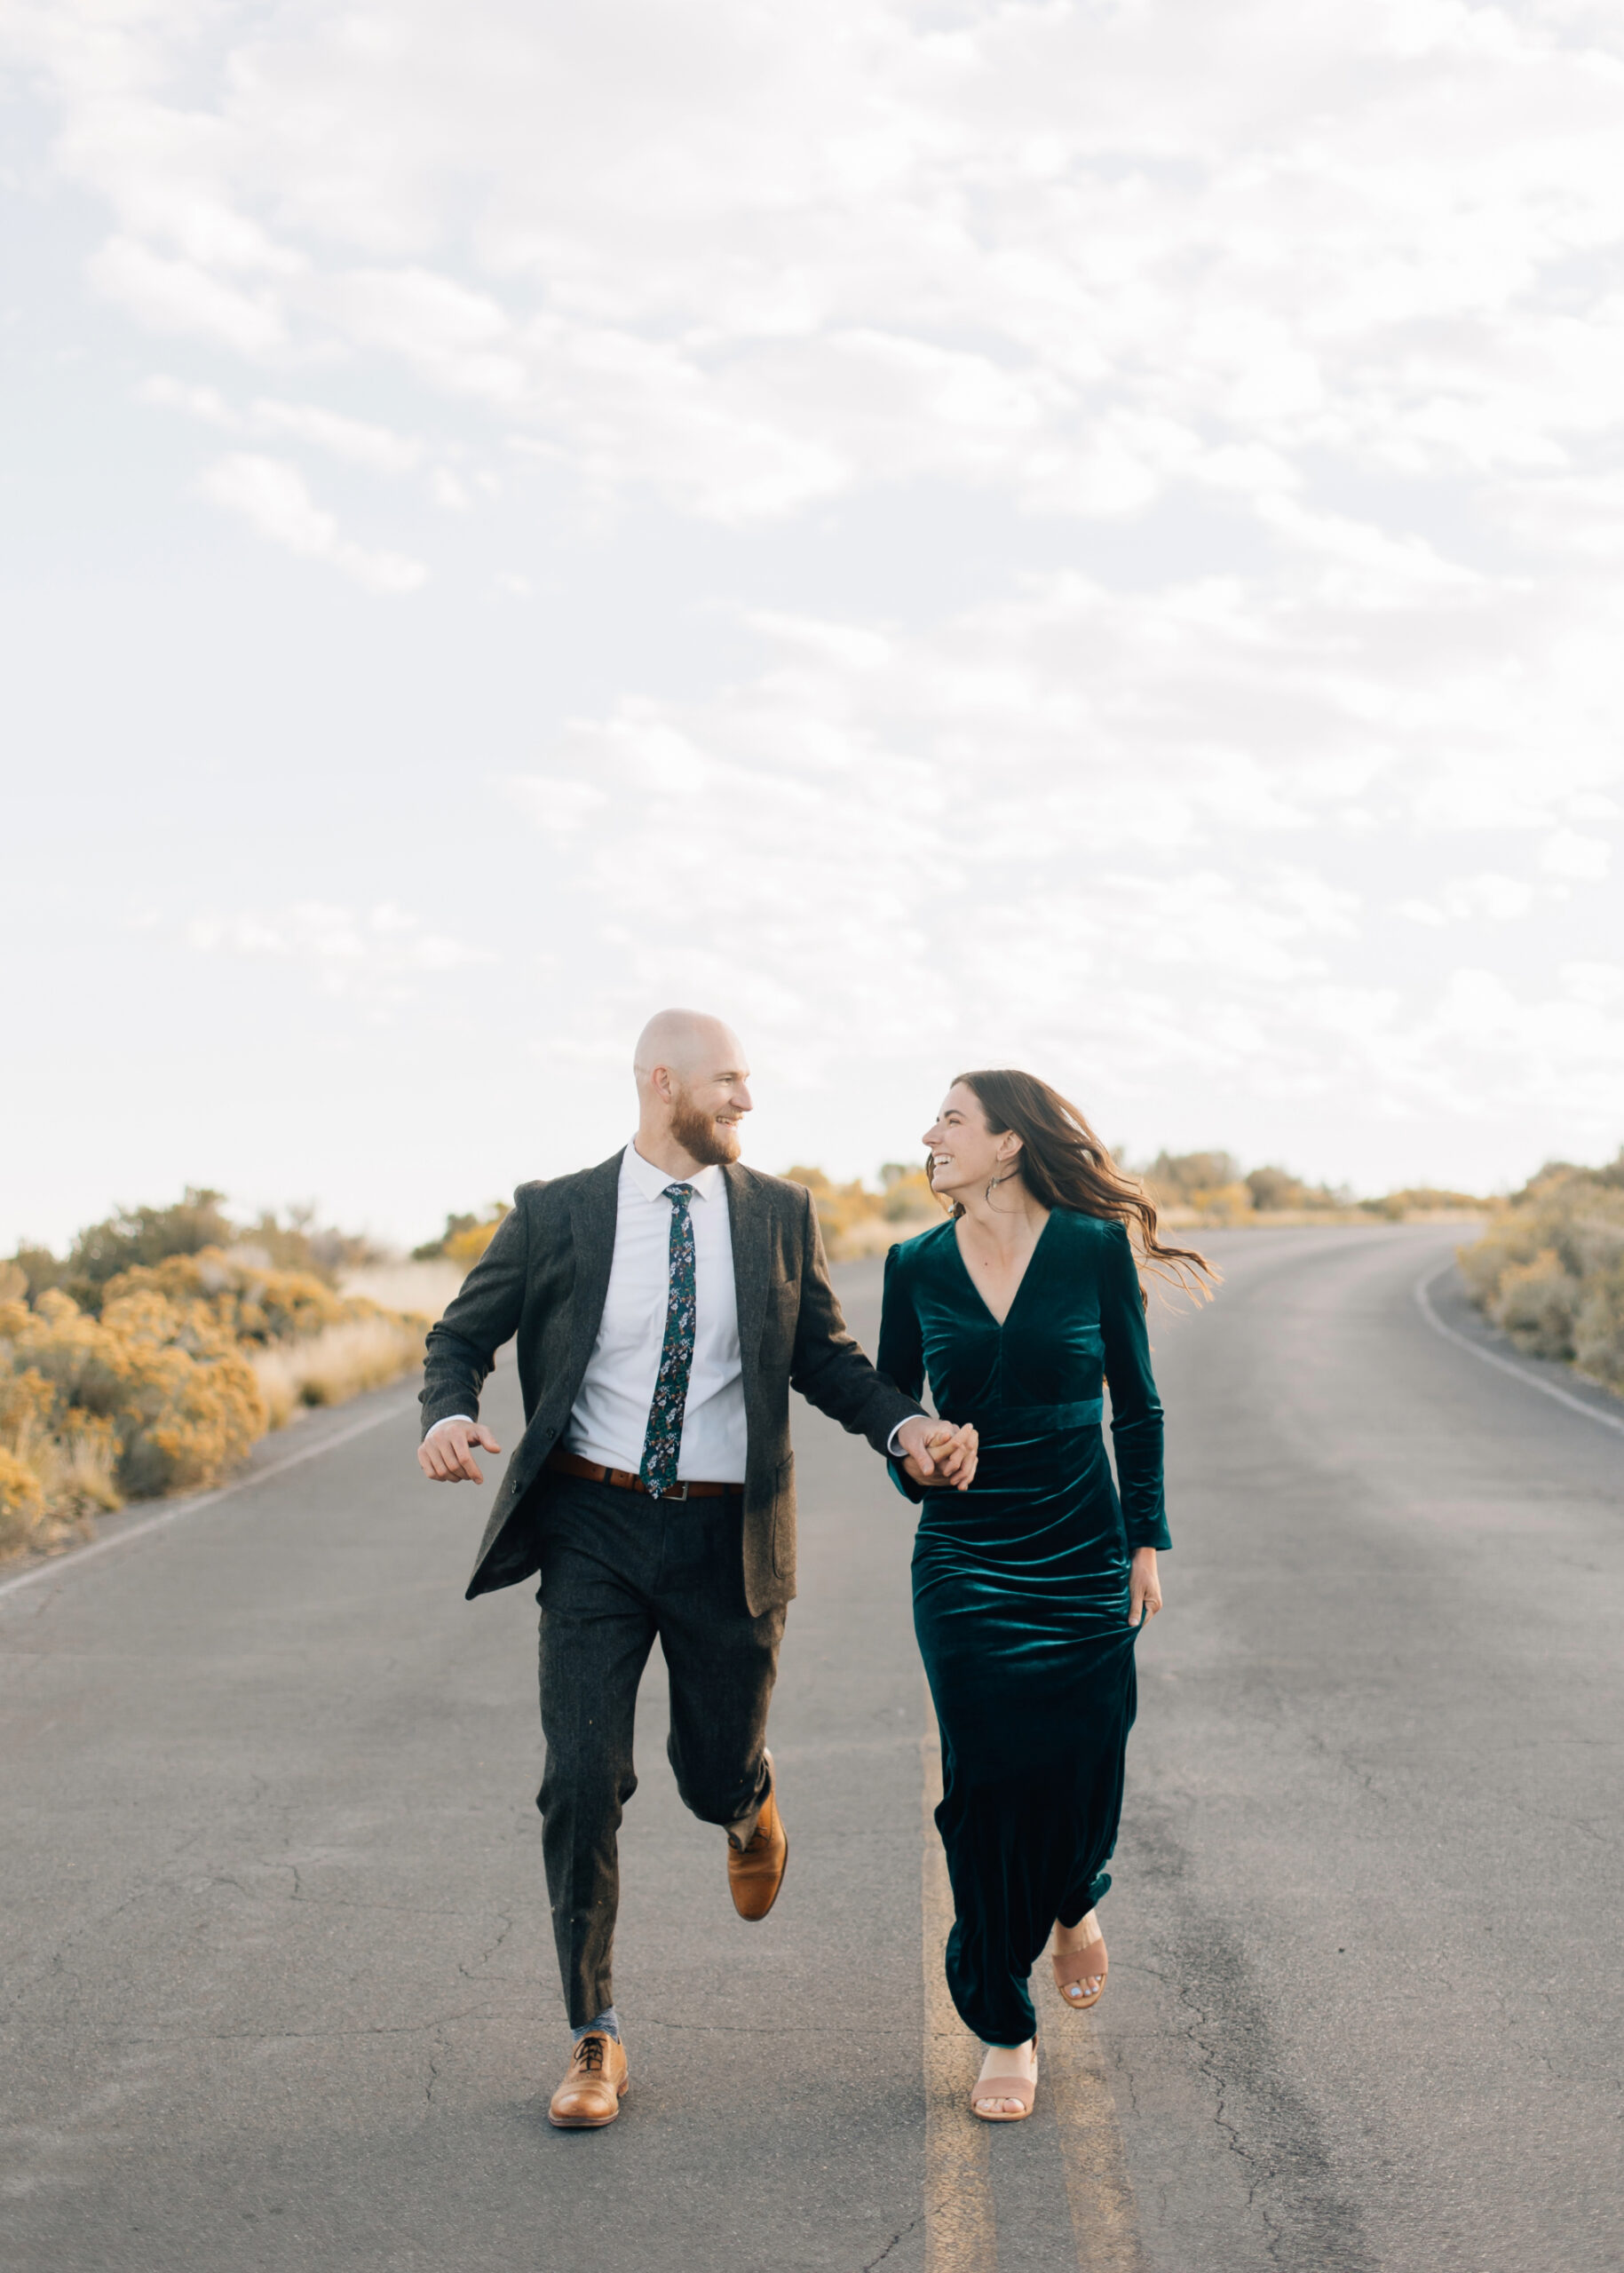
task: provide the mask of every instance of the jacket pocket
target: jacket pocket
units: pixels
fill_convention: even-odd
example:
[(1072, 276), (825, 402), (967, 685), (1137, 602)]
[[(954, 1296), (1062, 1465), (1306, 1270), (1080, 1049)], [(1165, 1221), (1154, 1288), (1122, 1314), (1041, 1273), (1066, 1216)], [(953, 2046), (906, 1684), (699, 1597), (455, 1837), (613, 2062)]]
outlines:
[(794, 1482), (794, 1458), (793, 1453), (778, 1465), (775, 1476), (772, 1508), (772, 1554), (774, 1574), (780, 1579), (793, 1580), (796, 1569), (796, 1500)]

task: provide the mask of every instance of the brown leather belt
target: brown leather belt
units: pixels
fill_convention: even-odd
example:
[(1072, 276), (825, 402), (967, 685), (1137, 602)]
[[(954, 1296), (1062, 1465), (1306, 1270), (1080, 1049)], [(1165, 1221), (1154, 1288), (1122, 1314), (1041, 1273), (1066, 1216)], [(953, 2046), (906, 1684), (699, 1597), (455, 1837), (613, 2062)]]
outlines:
[[(559, 1448), (551, 1453), (544, 1464), (548, 1469), (646, 1494), (649, 1489), (638, 1475), (594, 1462)], [(743, 1492), (741, 1485), (704, 1481), (678, 1482), (656, 1497), (681, 1501), (692, 1498), (714, 1497)]]

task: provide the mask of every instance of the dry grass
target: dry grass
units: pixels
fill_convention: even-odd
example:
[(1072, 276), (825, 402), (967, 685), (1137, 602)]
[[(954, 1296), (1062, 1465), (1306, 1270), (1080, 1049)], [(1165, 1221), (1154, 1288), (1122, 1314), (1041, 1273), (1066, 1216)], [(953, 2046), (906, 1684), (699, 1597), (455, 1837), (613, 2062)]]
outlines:
[(388, 1310), (413, 1314), (431, 1324), (440, 1318), (460, 1287), (470, 1266), (458, 1261), (435, 1260), (391, 1262), (365, 1266), (344, 1275), (340, 1285), (345, 1297), (368, 1301)]
[(908, 1240), (947, 1220), (942, 1210), (935, 1209), (931, 1214), (889, 1219), (877, 1215), (858, 1217), (828, 1238), (826, 1244), (831, 1260), (843, 1262), (884, 1255), (891, 1246)]
[(306, 1341), (271, 1345), (251, 1360), (272, 1430), (285, 1427), (299, 1409), (337, 1405), (366, 1390), (384, 1385), (422, 1365), (427, 1318), (383, 1312), (327, 1327)]

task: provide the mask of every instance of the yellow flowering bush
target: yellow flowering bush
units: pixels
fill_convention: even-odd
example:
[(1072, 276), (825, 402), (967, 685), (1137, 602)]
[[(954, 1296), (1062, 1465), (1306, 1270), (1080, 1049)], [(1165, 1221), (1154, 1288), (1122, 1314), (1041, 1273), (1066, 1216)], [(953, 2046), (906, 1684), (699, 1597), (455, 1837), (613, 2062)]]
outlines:
[(509, 1202), (493, 1200), (484, 1219), (470, 1214), (448, 1214), (442, 1236), (412, 1250), (412, 1259), (418, 1262), (448, 1260), (466, 1272), (485, 1251), (509, 1210)]
[[(0, 1363), (8, 1374), (0, 1404), (0, 1427), (11, 1450), (35, 1469), (94, 1469), (93, 1447), (103, 1449), (107, 1485), (117, 1496), (140, 1496), (207, 1485), (242, 1458), (265, 1425), (265, 1413), (251, 1366), (234, 1339), (200, 1305), (172, 1303), (154, 1289), (142, 1287), (106, 1303), (100, 1319), (89, 1317), (61, 1290), (47, 1290), (32, 1312), (12, 1303), (0, 1311)], [(90, 1511), (78, 1507), (61, 1511), (70, 1519)]]
[(804, 1185), (812, 1192), (828, 1255), (838, 1262), (884, 1253), (889, 1247), (943, 1219), (943, 1209), (932, 1194), (923, 1169), (892, 1162), (882, 1168), (882, 1189), (876, 1192), (858, 1178), (838, 1186), (818, 1167), (796, 1166), (785, 1170), (786, 1179)]
[(427, 1320), (387, 1311), (368, 1299), (343, 1296), (312, 1270), (275, 1268), (209, 1247), (120, 1271), (99, 1287), (99, 1316), (59, 1287), (44, 1287), (29, 1307), (21, 1272), (1, 1263), (0, 1295), (0, 1552), (67, 1544), (94, 1513), (133, 1498), (207, 1487), (234, 1469), (268, 1427), (281, 1426), (301, 1406), (327, 1404), (399, 1374), (420, 1358)]
[(0, 1445), (0, 1552), (9, 1552), (29, 1542), (46, 1510), (44, 1485), (33, 1469), (10, 1450)]

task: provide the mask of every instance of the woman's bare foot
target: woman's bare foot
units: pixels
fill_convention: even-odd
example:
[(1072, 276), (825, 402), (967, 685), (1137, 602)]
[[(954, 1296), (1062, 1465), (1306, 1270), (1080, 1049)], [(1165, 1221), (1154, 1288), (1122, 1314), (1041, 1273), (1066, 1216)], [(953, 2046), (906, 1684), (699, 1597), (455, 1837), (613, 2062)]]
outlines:
[[(1053, 1948), (1056, 1954), (1063, 1955), (1085, 1947), (1104, 1937), (1096, 1910), (1091, 1910), (1074, 1925), (1068, 1927), (1057, 1921), (1054, 1931)], [(1100, 1989), (1105, 1976), (1083, 1976), (1063, 1990), (1069, 2000), (1080, 2003), (1093, 1999)]]
[[(980, 2075), (984, 2078), (990, 2074), (1001, 2077), (1023, 2076), (1035, 2085), (1037, 2071), (1035, 2038), (1018, 2047), (986, 2046)], [(1002, 2096), (983, 2097), (972, 2094), (975, 2106), (982, 2112), (996, 2114), (1018, 2114), (1024, 2112), (1022, 2103)]]

